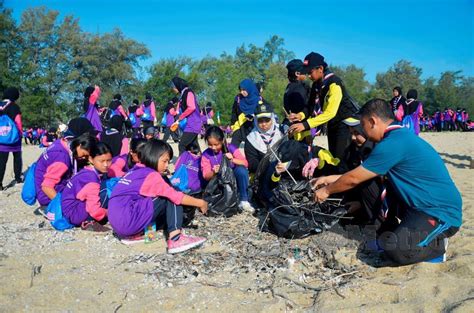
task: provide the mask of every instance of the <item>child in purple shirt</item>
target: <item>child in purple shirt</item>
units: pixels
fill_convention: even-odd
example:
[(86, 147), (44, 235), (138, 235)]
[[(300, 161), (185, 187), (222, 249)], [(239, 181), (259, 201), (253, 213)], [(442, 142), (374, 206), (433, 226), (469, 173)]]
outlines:
[(100, 197), (100, 188), (103, 174), (107, 173), (112, 160), (112, 156), (110, 148), (105, 143), (99, 142), (92, 145), (90, 150), (89, 161), (92, 166), (87, 166), (71, 178), (63, 190), (61, 200), (61, 205), (63, 216), (72, 224), (76, 226), (82, 226), (90, 220), (103, 221), (107, 216), (107, 209), (103, 207)]
[(172, 188), (163, 176), (173, 155), (172, 146), (160, 140), (150, 139), (138, 152), (140, 162), (119, 181), (112, 192), (108, 207), (108, 215), (109, 221), (115, 232), (120, 237), (127, 237), (139, 234), (149, 225), (155, 223), (166, 225), (168, 234), (168, 253), (178, 253), (200, 245), (207, 239), (185, 235), (181, 229), (183, 217), (183, 205), (198, 207), (203, 214), (207, 213), (207, 202), (184, 194)]
[(135, 164), (139, 163), (138, 154), (139, 149), (148, 141), (143, 138), (133, 138), (130, 143), (130, 150), (128, 154), (124, 154), (117, 156), (112, 159), (112, 164), (108, 171), (108, 177), (123, 177)]

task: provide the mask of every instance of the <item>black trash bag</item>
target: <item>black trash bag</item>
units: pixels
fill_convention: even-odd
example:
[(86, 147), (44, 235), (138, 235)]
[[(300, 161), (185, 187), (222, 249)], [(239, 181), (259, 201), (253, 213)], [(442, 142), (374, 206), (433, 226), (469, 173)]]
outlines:
[(343, 215), (347, 212), (346, 208), (338, 203), (315, 203), (313, 200), (313, 195), (309, 181), (300, 181), (295, 185), (293, 181), (282, 179), (276, 188), (273, 189), (272, 196), (269, 200), (270, 205), (264, 219), (261, 223), (261, 228), (277, 235), (277, 236), (291, 239), (298, 238), (302, 238), (313, 234), (317, 234), (329, 229), (336, 224)]
[(240, 212), (237, 184), (232, 168), (230, 167), (229, 160), (224, 156), (223, 156), (219, 171), (215, 177), (211, 179), (211, 180), (206, 187), (203, 195), (203, 199), (208, 202), (208, 216), (220, 216), (229, 217)]

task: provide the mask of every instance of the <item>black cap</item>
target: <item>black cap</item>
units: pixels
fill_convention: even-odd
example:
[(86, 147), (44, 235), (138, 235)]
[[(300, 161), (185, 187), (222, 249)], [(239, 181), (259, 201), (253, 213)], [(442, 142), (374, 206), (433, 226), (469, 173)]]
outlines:
[(262, 118), (266, 117), (267, 118), (271, 118), (273, 115), (273, 109), (270, 105), (263, 103), (265, 104), (261, 104), (257, 105), (255, 112), (255, 116), (258, 118)]
[(305, 57), (303, 62), (304, 66), (302, 73), (307, 74), (309, 74), (311, 70), (312, 69), (317, 67), (322, 66), (325, 68), (327, 67), (327, 63), (324, 61), (324, 57), (318, 53), (312, 52)]
[(286, 67), (289, 73), (294, 73), (298, 72), (300, 73), (303, 71), (304, 65), (303, 61), (299, 59), (292, 59), (286, 66)]

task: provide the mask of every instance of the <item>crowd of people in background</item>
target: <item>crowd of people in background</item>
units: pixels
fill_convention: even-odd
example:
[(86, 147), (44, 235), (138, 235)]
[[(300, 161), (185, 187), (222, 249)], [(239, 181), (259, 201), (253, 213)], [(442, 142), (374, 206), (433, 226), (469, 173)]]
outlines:
[[(117, 93), (108, 106), (98, 106), (101, 90), (98, 85), (85, 88), (82, 116), (69, 121), (67, 129), (22, 128), (20, 107), (16, 103), (20, 95), (17, 88), (6, 89), (1, 107), (2, 129), (0, 148), (0, 181), (2, 181), (9, 152), (13, 152), (16, 183), (22, 183), (21, 145), (23, 136), (26, 144), (35, 144), (46, 147), (31, 172), (36, 186), (31, 203), (39, 202), (48, 218), (58, 227), (94, 227), (108, 223), (120, 239), (131, 241), (143, 239), (148, 229), (165, 228), (169, 253), (178, 253), (202, 244), (207, 239), (188, 235), (183, 232), (183, 207), (191, 206), (206, 214), (212, 199), (203, 200), (203, 191), (219, 177), (224, 167), (236, 182), (236, 190), (230, 191), (238, 196), (239, 210), (257, 214), (260, 207), (264, 207), (271, 219), (279, 207), (275, 203), (274, 190), (286, 180), (311, 182), (316, 203), (325, 202), (332, 193), (340, 195), (354, 223), (361, 225), (379, 225), (375, 247), (399, 265), (444, 258), (447, 238), (456, 233), (461, 224), (461, 198), (441, 159), (431, 146), (418, 137), (419, 131), (470, 130), (472, 125), (465, 110), (447, 108), (428, 117), (415, 89), (409, 90), (404, 98), (401, 87), (394, 87), (392, 100), (372, 99), (361, 108), (350, 95), (342, 80), (332, 72), (321, 53), (310, 52), (303, 60), (295, 59), (287, 64), (288, 84), (281, 104), (269, 104), (262, 95), (263, 86), (248, 78), (240, 82), (234, 100), (230, 125), (222, 125), (219, 112), (215, 112), (211, 102), (199, 105), (198, 96), (186, 80), (176, 76), (170, 80), (171, 88), (176, 95), (162, 107), (150, 93), (146, 93), (143, 100), (135, 99), (128, 106)], [(394, 243), (394, 236), (418, 236), (421, 228), (424, 232), (424, 240), (405, 246)], [(323, 129), (327, 135), (328, 149), (316, 146), (313, 140)], [(178, 155), (175, 161), (169, 139), (178, 144)], [(283, 118), (275, 113), (275, 105), (281, 105), (284, 112)], [(262, 167), (267, 155), (275, 155), (276, 159)], [(207, 148), (201, 148), (198, 138), (203, 138)], [(174, 174), (167, 168), (170, 162), (174, 162)], [(443, 196), (432, 195), (442, 191)]]

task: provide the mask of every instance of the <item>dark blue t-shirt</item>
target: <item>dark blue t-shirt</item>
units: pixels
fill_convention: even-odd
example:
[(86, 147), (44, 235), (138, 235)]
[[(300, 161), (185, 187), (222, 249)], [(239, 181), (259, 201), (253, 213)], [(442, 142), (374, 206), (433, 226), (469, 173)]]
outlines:
[(362, 165), (366, 169), (380, 175), (386, 175), (393, 185), (398, 196), (409, 207), (423, 212), (455, 227), (459, 227), (462, 222), (462, 200), (459, 192), (451, 178), (445, 165), (436, 151), (425, 141), (406, 128), (399, 128), (387, 132), (383, 140), (375, 146), (369, 157)]

